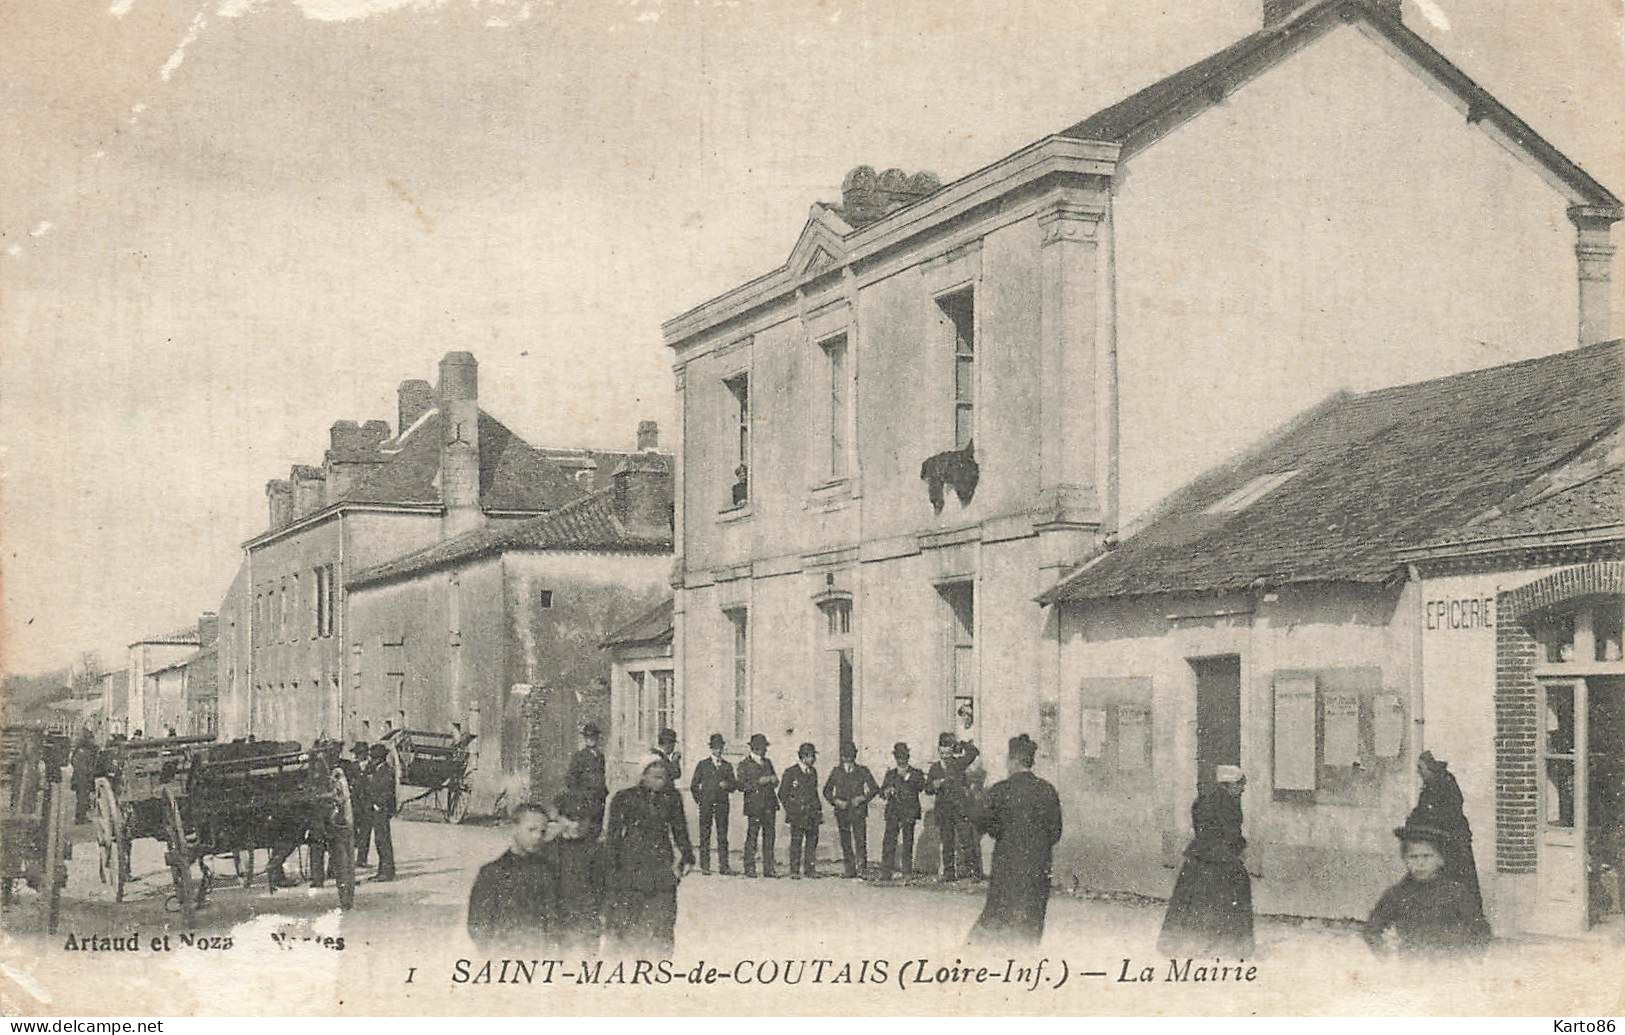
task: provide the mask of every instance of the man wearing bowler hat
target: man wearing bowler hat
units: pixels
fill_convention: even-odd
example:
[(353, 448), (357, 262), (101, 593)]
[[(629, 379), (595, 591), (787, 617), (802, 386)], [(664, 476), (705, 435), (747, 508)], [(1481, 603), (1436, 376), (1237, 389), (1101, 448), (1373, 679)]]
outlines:
[(979, 847), (973, 832), (969, 830), (969, 786), (966, 771), (980, 754), (973, 744), (960, 742), (952, 732), (942, 732), (938, 740), (939, 760), (933, 763), (928, 773), (925, 793), (935, 796), (936, 803), (933, 813), (941, 842), (942, 880), (950, 883), (958, 879), (958, 851), (962, 840), (976, 847), (977, 862), (971, 867), (973, 875), (980, 876)]
[(925, 773), (910, 764), (910, 749), (906, 743), (898, 742), (894, 747), (895, 766), (886, 773), (880, 792), (886, 803), (884, 809), (885, 826), (882, 849), (882, 880), (890, 880), (896, 868), (896, 853), (900, 833), (903, 853), (901, 871), (905, 879), (913, 875), (915, 826), (921, 815), (920, 795), (926, 787)]
[(716, 832), (719, 870), (722, 875), (731, 875), (728, 840), (730, 795), (736, 785), (735, 769), (723, 756), (726, 741), (720, 733), (713, 733), (708, 741), (711, 754), (696, 765), (689, 788), (697, 806), (699, 821), (699, 862), (702, 873), (710, 874), (710, 852), (712, 827)]
[(822, 813), (816, 767), (816, 748), (811, 742), (803, 742), (798, 749), (798, 763), (785, 770), (779, 786), (779, 799), (784, 808), (790, 832), (789, 860), (791, 878), (798, 878), (804, 873), (807, 878), (817, 878), (816, 852)]
[(868, 866), (867, 847), (867, 805), (879, 792), (870, 770), (856, 762), (857, 747), (847, 742), (840, 748), (840, 764), (831, 770), (823, 788), (823, 795), (835, 811), (843, 855), (844, 877), (857, 879)]
[(355, 864), (358, 868), (371, 866), (368, 857), (372, 836), (370, 800), (367, 789), (368, 785), (364, 772), (370, 753), (370, 746), (367, 741), (357, 740), (351, 748), (352, 759), (346, 764), (340, 764), (350, 785), (356, 852)]
[(757, 733), (748, 738), (749, 754), (736, 766), (737, 784), (743, 792), (743, 802), (747, 825), (743, 862), (745, 877), (757, 877), (756, 856), (758, 839), (761, 843), (763, 858), (762, 876), (770, 878), (775, 877), (775, 848), (776, 816), (779, 806), (776, 790), (778, 779), (772, 761), (765, 756), (769, 743), (764, 735)]
[(681, 754), (677, 749), (677, 734), (673, 729), (663, 728), (659, 731), (654, 752), (665, 763), (668, 774), (668, 788), (674, 793), (679, 793), (679, 781), (682, 771)]
[(575, 821), (584, 837), (596, 840), (602, 829), (605, 806), (608, 795), (605, 758), (600, 747), (601, 730), (595, 722), (587, 721), (580, 728), (580, 748), (572, 757), (565, 778), (561, 806), (567, 818)]

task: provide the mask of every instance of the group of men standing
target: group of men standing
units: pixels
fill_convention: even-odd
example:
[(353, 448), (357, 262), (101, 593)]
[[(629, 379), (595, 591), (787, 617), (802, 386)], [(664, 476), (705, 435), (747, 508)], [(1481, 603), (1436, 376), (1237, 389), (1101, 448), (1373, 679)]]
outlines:
[[(868, 811), (875, 798), (882, 800), (884, 824), (880, 879), (913, 876), (916, 825), (922, 817), (921, 794), (936, 797), (935, 822), (941, 843), (943, 880), (957, 880), (961, 854), (971, 877), (982, 877), (980, 846), (971, 821), (970, 797), (978, 748), (945, 732), (938, 739), (938, 758), (927, 773), (912, 765), (909, 745), (900, 742), (893, 746), (894, 763), (878, 785), (871, 770), (858, 762), (856, 745), (842, 744), (839, 763), (819, 782), (816, 745), (806, 741), (797, 748), (797, 761), (780, 774), (767, 754), (770, 742), (760, 733), (750, 736), (747, 755), (735, 766), (724, 757), (726, 742), (720, 733), (709, 737), (710, 755), (696, 766), (688, 787), (699, 812), (699, 863), (702, 873), (709, 873), (714, 831), (719, 873), (731, 876), (729, 831), (732, 795), (739, 791), (747, 825), (742, 860), (745, 877), (776, 877), (776, 816), (782, 809), (789, 832), (789, 877), (818, 877), (816, 854), (826, 803), (833, 811), (839, 834), (845, 878), (860, 878), (868, 866)], [(901, 840), (901, 865), (896, 854)]]
[(980, 837), (995, 837), (994, 878), (975, 937), (996, 941), (1036, 941), (1042, 931), (1049, 890), (1051, 853), (1061, 831), (1059, 801), (1053, 787), (1031, 774), (1035, 745), (1026, 735), (1011, 740), (1010, 776), (983, 795), (973, 794), (971, 768), (980, 753), (948, 732), (939, 737), (938, 758), (927, 772), (912, 766), (907, 743), (893, 746), (894, 765), (878, 785), (871, 771), (858, 763), (855, 745), (843, 744), (840, 763), (820, 781), (815, 744), (800, 744), (796, 762), (780, 774), (766, 753), (770, 743), (762, 733), (750, 736), (748, 754), (735, 765), (725, 757), (726, 741), (719, 733), (709, 737), (710, 755), (696, 765), (687, 787), (700, 815), (698, 860), (692, 848), (678, 781), (683, 773), (674, 731), (661, 730), (654, 750), (643, 762), (636, 785), (620, 791), (609, 801), (598, 727), (587, 723), (561, 792), (551, 804), (526, 803), (513, 812), (513, 845), (503, 856), (482, 868), (469, 897), (468, 928), (475, 942), (488, 949), (520, 944), (595, 949), (600, 928), (614, 949), (671, 953), (675, 938), (677, 884), (696, 864), (709, 875), (714, 843), (719, 873), (731, 876), (729, 833), (732, 794), (741, 793), (747, 828), (742, 860), (746, 877), (775, 877), (777, 813), (783, 810), (789, 830), (789, 877), (818, 877), (816, 853), (826, 803), (834, 810), (846, 877), (861, 878), (868, 864), (868, 805), (878, 797), (885, 803), (881, 881), (913, 873), (915, 827), (922, 815), (921, 795), (934, 796), (945, 882), (959, 879), (959, 854), (971, 847), (969, 876), (981, 877)]

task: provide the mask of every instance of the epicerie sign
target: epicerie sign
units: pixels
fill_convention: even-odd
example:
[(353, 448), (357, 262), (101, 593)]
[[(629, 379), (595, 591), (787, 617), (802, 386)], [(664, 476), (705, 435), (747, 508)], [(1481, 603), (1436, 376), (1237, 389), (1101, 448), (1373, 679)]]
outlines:
[(1494, 627), (1494, 612), (1495, 600), (1493, 596), (1476, 596), (1465, 598), (1429, 600), (1425, 603), (1425, 628), (1431, 630), (1490, 629)]

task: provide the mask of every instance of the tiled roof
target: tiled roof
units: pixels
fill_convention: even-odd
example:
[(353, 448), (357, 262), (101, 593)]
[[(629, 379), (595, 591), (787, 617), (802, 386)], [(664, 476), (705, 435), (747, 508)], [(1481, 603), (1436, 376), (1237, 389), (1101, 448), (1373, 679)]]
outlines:
[(633, 450), (622, 451), (587, 448), (536, 447), (536, 451), (562, 468), (580, 489), (589, 493), (608, 488), (613, 472), (624, 462), (630, 459), (651, 460), (669, 472), (673, 469), (673, 459), (670, 453), (655, 451), (644, 452)]
[(634, 619), (605, 638), (603, 645), (608, 647), (669, 644), (673, 637), (673, 615), (674, 603), (672, 598), (668, 598)]
[(357, 573), (346, 583), (351, 588), (410, 575), (457, 561), (508, 550), (671, 552), (673, 543), (669, 530), (659, 535), (647, 535), (628, 528), (615, 512), (610, 490), (605, 489), (577, 500), (552, 513), (514, 523), (479, 528), (397, 559)]
[[(1046, 602), (1245, 588), (1257, 582), (1380, 582), (1394, 575), (1398, 549), (1439, 539), (1514, 499), (1523, 491), (1582, 455), (1622, 425), (1621, 343), (1617, 341), (1507, 365), (1379, 391), (1339, 395), (1292, 423), (1248, 455), (1202, 476), (1176, 493), (1115, 549), (1102, 554), (1040, 598)], [(1249, 504), (1231, 512), (1213, 506), (1268, 476), (1297, 472)], [(1575, 483), (1564, 494), (1592, 492)], [(1564, 505), (1548, 495), (1549, 507)]]
[(1493, 508), (1457, 529), (1450, 530), (1428, 545), (1461, 544), (1517, 537), (1625, 527), (1625, 435), (1618, 427), (1588, 447), (1568, 463), (1544, 475)]
[(190, 625), (169, 633), (141, 638), (132, 642), (130, 646), (146, 644), (161, 645), (200, 646), (200, 642), (196, 625)]
[[(586, 494), (563, 470), (488, 413), (481, 411), (479, 420), (481, 505), (484, 510), (551, 511)], [(432, 413), (409, 432), (394, 455), (344, 496), (343, 501), (389, 503), (439, 503), (440, 413)]]
[(1287, 55), (1340, 20), (1361, 19), (1409, 59), (1436, 77), (1467, 104), (1473, 121), (1488, 120), (1579, 193), (1589, 204), (1617, 206), (1621, 201), (1494, 98), (1428, 42), (1395, 19), (1375, 9), (1365, 0), (1316, 0), (1301, 13), (1255, 32), (1214, 54), (1153, 83), (1060, 132), (1062, 137), (1118, 143), (1131, 148), (1146, 137), (1155, 137), (1160, 128), (1182, 116), (1220, 103), (1230, 90)]

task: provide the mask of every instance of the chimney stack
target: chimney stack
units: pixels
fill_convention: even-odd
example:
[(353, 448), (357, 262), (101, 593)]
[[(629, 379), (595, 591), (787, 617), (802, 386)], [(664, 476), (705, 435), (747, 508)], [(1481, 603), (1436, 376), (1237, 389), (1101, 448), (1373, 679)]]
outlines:
[(644, 538), (670, 540), (673, 534), (673, 483), (671, 471), (655, 457), (637, 456), (625, 459), (611, 476), (611, 497), (616, 516), (631, 534)]
[[(1293, 19), (1300, 13), (1312, 7), (1321, 6), (1322, 0), (1262, 0), (1263, 28), (1270, 28)], [(1365, 6), (1370, 9), (1398, 21), (1402, 18), (1402, 0), (1362, 0)]]
[(286, 526), (293, 520), (293, 486), (287, 480), (273, 479), (266, 482), (266, 493), (268, 509), (268, 529), (273, 531)]
[(412, 379), (400, 382), (398, 388), (398, 419), (396, 435), (401, 437), (425, 413), (434, 406), (434, 391), (426, 380)]
[(322, 469), (314, 466), (297, 464), (290, 467), (290, 480), (293, 488), (293, 517), (296, 519), (317, 511), (324, 505), (324, 492), (326, 477)]
[(216, 612), (210, 611), (201, 613), (198, 622), (197, 629), (200, 647), (207, 647), (216, 642), (218, 638), (218, 616)]
[(479, 411), (477, 395), (477, 362), (471, 352), (448, 352), (439, 363), (438, 405), (440, 412), (441, 444), (440, 449), (440, 492), (443, 505), (442, 533), (447, 539), (483, 524), (480, 496)]
[(390, 437), (389, 424), (380, 420), (369, 421), (363, 424), (344, 419), (330, 426), (330, 446), (324, 458), (324, 472), (326, 480), (326, 500), (335, 501), (346, 495), (356, 483), (385, 461), (380, 446)]
[(1569, 219), (1576, 229), (1576, 254), (1578, 270), (1578, 346), (1584, 346), (1611, 340), (1610, 288), (1612, 260), (1616, 250), (1611, 241), (1612, 227), (1624, 214), (1618, 206), (1573, 206), (1568, 211)]
[(659, 427), (657, 422), (649, 420), (639, 421), (636, 438), (638, 452), (649, 452), (658, 450)]

